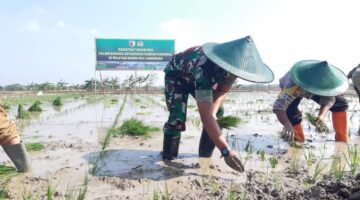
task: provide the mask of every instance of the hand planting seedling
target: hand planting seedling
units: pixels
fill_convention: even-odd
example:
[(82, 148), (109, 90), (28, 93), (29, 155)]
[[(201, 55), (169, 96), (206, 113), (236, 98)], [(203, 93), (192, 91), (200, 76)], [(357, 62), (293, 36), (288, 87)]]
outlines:
[(311, 124), (315, 126), (315, 130), (318, 132), (323, 133), (328, 133), (330, 132), (329, 129), (323, 121), (319, 121), (321, 122), (319, 123), (316, 122), (317, 117), (314, 115), (310, 113), (306, 113), (306, 117)]

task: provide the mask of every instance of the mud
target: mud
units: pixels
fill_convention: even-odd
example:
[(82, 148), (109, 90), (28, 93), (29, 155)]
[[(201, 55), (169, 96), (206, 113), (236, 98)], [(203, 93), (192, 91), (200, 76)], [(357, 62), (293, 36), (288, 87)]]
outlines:
[[(162, 132), (152, 133), (148, 138), (121, 136), (113, 137), (109, 145), (103, 153), (103, 157), (98, 161), (95, 173), (90, 173), (94, 166), (94, 159), (101, 154), (101, 145), (107, 131), (112, 125), (126, 95), (103, 97), (91, 102), (81, 99), (67, 100), (64, 106), (57, 110), (49, 104), (44, 104), (44, 111), (29, 121), (16, 121), (23, 124), (21, 133), (25, 142), (40, 142), (46, 145), (42, 151), (30, 153), (33, 169), (32, 173), (15, 176), (8, 181), (0, 180), (0, 190), (7, 190), (7, 199), (20, 199), (24, 193), (30, 193), (34, 198), (37, 194), (41, 199), (46, 199), (46, 191), (49, 184), (55, 188), (54, 199), (65, 199), (69, 194), (78, 192), (84, 188), (84, 180), (88, 179), (86, 199), (157, 199), (169, 197), (172, 199), (359, 199), (360, 184), (360, 175), (351, 176), (346, 166), (344, 179), (337, 182), (330, 172), (330, 166), (334, 155), (338, 153), (347, 153), (347, 145), (334, 142), (334, 134), (331, 123), (331, 115), (327, 116), (326, 123), (330, 129), (330, 134), (320, 134), (304, 119), (303, 125), (307, 139), (303, 149), (295, 149), (279, 139), (280, 124), (271, 110), (272, 102), (278, 93), (253, 92), (231, 93), (225, 105), (226, 114), (236, 115), (248, 122), (232, 130), (223, 131), (232, 148), (238, 152), (245, 164), (246, 172), (241, 174), (233, 171), (226, 166), (217, 149), (212, 158), (199, 158), (197, 152), (201, 126), (196, 108), (189, 108), (187, 129), (182, 135), (178, 159), (171, 162), (163, 162), (159, 153), (162, 148)], [(134, 116), (148, 124), (161, 128), (167, 116), (162, 95), (148, 94), (128, 98), (123, 111), (119, 118), (118, 126), (124, 120)], [(359, 116), (359, 106), (357, 98), (349, 97), (350, 145), (358, 144)], [(317, 180), (313, 181), (314, 168), (319, 161), (328, 166)], [(310, 111), (316, 112), (317, 106), (310, 101), (303, 100), (300, 108), (304, 113)], [(310, 150), (314, 155), (313, 164), (309, 167), (303, 155)], [(0, 148), (0, 164), (10, 165), (12, 164)], [(273, 169), (269, 160), (274, 156), (280, 163)], [(15, 120), (16, 108), (12, 107), (9, 113), (10, 117)], [(118, 102), (114, 104), (109, 103), (112, 98), (118, 98)], [(261, 160), (260, 151), (265, 151), (265, 159)], [(299, 162), (294, 170), (294, 158)], [(194, 99), (190, 99), (190, 104), (195, 105)]]

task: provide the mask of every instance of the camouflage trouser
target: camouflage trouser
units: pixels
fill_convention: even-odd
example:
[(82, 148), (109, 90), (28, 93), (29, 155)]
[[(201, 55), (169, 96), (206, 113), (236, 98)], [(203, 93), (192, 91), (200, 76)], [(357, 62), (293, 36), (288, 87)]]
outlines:
[(6, 144), (11, 140), (19, 136), (15, 124), (7, 118), (7, 115), (4, 109), (3, 109), (1, 101), (0, 102), (0, 145), (2, 145)]
[(172, 136), (180, 136), (182, 131), (186, 131), (185, 121), (186, 123), (187, 107), (187, 103), (189, 95), (195, 96), (195, 91), (194, 86), (187, 84), (185, 81), (173, 76), (165, 76), (165, 97), (166, 103), (169, 113), (169, 117), (163, 128), (164, 134)]

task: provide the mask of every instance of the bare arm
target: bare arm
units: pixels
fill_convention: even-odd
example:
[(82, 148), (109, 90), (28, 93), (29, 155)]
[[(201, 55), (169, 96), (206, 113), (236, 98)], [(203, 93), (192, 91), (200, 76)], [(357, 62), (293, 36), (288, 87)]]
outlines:
[(197, 102), (198, 109), (200, 114), (201, 120), (204, 126), (204, 127), (208, 134), (211, 139), (217, 147), (218, 149), (222, 149), (226, 147), (228, 147), (228, 145), (224, 137), (221, 133), (220, 127), (219, 127), (217, 122), (213, 114), (214, 106), (214, 104), (210, 102)]
[(326, 115), (330, 108), (329, 106), (325, 105), (326, 106), (321, 106), (319, 112), (318, 116), (316, 120), (316, 123), (320, 123), (319, 122), (324, 120), (325, 119), (325, 115)]

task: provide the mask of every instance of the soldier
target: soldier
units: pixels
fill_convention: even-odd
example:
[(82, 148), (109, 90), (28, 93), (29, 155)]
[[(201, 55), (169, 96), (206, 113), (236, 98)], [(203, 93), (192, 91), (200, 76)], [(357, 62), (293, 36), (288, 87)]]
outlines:
[(348, 81), (345, 74), (339, 69), (325, 61), (308, 60), (304, 60), (296, 63), (280, 80), (280, 85), (281, 91), (273, 106), (273, 111), (284, 128), (282, 133), (284, 138), (289, 140), (294, 136), (295, 141), (303, 142), (305, 138), (301, 125), (302, 118), (302, 114), (298, 108), (298, 106), (303, 98), (311, 99), (320, 105), (320, 108), (316, 123), (323, 121), (329, 109), (332, 113), (332, 121), (335, 132), (335, 141), (347, 142), (347, 113), (348, 105), (346, 100), (341, 94), (347, 90), (348, 86)]
[(227, 93), (230, 89), (237, 77), (248, 81), (262, 83), (272, 82), (274, 76), (270, 68), (263, 63), (252, 39), (249, 36), (244, 38), (220, 44), (214, 43), (207, 43), (201, 46), (195, 46), (175, 55), (164, 70), (165, 74), (165, 95), (167, 107), (169, 111), (169, 117), (163, 128), (164, 133), (163, 150), (162, 155), (163, 159), (171, 160), (177, 158), (181, 133), (181, 131), (185, 131), (185, 125), (187, 109), (187, 102), (189, 94), (193, 96), (196, 100), (198, 109), (204, 128), (203, 135), (206, 134), (200, 147), (206, 148), (203, 153), (206, 156), (210, 156), (215, 145), (221, 152), (227, 165), (236, 170), (241, 172), (245, 171), (243, 165), (235, 152), (230, 150), (228, 145), (220, 129), (215, 116), (219, 109)]
[(354, 68), (348, 73), (347, 77), (352, 80), (353, 84), (353, 86), (358, 96), (359, 100), (360, 103), (360, 63), (358, 66)]
[(7, 118), (7, 115), (3, 107), (1, 101), (0, 103), (0, 144), (6, 153), (12, 161), (16, 167), (18, 172), (29, 172), (30, 170), (30, 166), (26, 150), (23, 143), (22, 142), (19, 135), (15, 124)]

